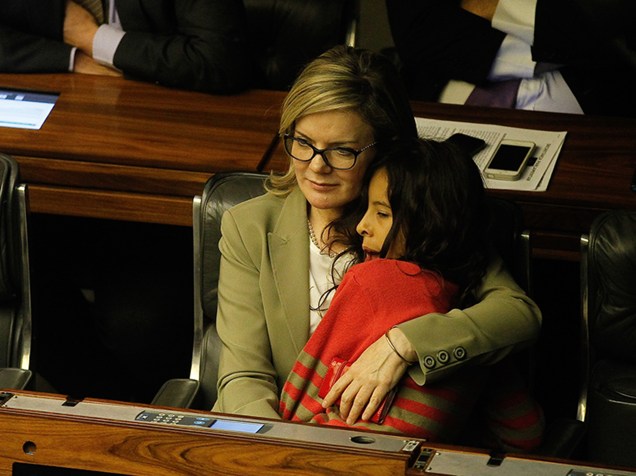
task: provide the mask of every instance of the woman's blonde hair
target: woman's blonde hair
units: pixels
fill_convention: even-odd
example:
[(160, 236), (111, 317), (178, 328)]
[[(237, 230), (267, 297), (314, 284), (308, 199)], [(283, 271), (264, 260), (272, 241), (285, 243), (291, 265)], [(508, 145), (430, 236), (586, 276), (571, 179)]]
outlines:
[[(295, 125), (299, 118), (316, 113), (347, 109), (355, 111), (373, 129), (375, 141), (380, 143), (389, 141), (398, 137), (417, 137), (416, 125), (406, 91), (397, 70), (390, 60), (378, 53), (345, 46), (337, 46), (324, 53), (308, 64), (297, 78), (283, 103), (279, 130), (279, 134), (293, 133)], [(269, 191), (278, 195), (287, 195), (296, 183), (292, 158), (289, 168), (285, 175), (271, 175), (266, 186)]]

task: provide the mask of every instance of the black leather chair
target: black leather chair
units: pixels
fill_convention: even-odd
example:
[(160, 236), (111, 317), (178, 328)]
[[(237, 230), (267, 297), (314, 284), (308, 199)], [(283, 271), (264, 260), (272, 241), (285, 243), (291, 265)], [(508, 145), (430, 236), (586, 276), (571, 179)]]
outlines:
[(355, 47), (359, 8), (359, 0), (244, 0), (246, 11), (249, 40), (255, 67), (253, 87), (265, 89), (288, 90), (303, 66), (317, 56), (335, 45), (344, 44)]
[(531, 297), (532, 294), (532, 277), (530, 253), (531, 241), (531, 234), (524, 226), (522, 210), (516, 203), (508, 200), (491, 197), (487, 197), (488, 206), (490, 207), (492, 220), (491, 225), (491, 238), (494, 246), (499, 253), (517, 282)]
[[(531, 232), (524, 227), (523, 212), (519, 205), (509, 200), (488, 196), (487, 203), (491, 211), (491, 239), (495, 247), (518, 284), (532, 297), (533, 293), (533, 286), (531, 251)], [(584, 423), (575, 417), (563, 417), (547, 421), (542, 443), (532, 454), (550, 457), (567, 458), (573, 458), (581, 448), (586, 429)], [(540, 377), (540, 373), (550, 369), (538, 368), (536, 364), (536, 346), (532, 346), (510, 357), (514, 361), (522, 376), (527, 381), (531, 393), (534, 393), (535, 381)]]
[(221, 218), (225, 210), (236, 204), (264, 193), (264, 182), (266, 174), (244, 172), (215, 174), (207, 182), (201, 196), (194, 197), (193, 206), (194, 302), (194, 337), (192, 361), (189, 379), (174, 379), (166, 382), (154, 399), (152, 403), (161, 405), (210, 409), (216, 400), (217, 392), (218, 361), (220, 350), (220, 342), (215, 325), (217, 306), (217, 286), (220, 262), (220, 252), (217, 247), (221, 236), (220, 229)]
[(18, 164), (8, 155), (0, 154), (0, 388), (9, 388), (18, 389), (25, 388), (33, 373), (29, 370), (31, 353), (31, 299), (27, 223), (27, 189), (25, 184), (18, 184)]
[(589, 234), (581, 237), (582, 260), (581, 267), (582, 338), (585, 351), (583, 373), (588, 378), (579, 403), (579, 419), (585, 421), (588, 427), (587, 440), (587, 458), (593, 461), (611, 465), (636, 466), (636, 212), (619, 210), (602, 213), (592, 224)]

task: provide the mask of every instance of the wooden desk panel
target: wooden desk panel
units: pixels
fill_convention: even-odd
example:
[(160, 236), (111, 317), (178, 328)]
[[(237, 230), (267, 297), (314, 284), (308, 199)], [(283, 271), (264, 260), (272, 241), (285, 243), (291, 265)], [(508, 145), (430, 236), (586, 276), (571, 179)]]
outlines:
[[(250, 91), (239, 95), (219, 96), (169, 89), (151, 84), (115, 78), (80, 75), (14, 75), (0, 74), (0, 87), (57, 92), (61, 95), (40, 131), (0, 128), (1, 151), (12, 155), (20, 162), (22, 179), (30, 185), (32, 211), (36, 212), (191, 225), (191, 212), (183, 213), (190, 205), (192, 196), (201, 191), (204, 183), (215, 172), (226, 170), (256, 171), (277, 133), (280, 107), (284, 93), (269, 91)], [(100, 203), (94, 201), (96, 196), (109, 197)], [(68, 199), (84, 196), (85, 200)]]
[(475, 107), (414, 103), (414, 112), (418, 116), (447, 120), (497, 124), (515, 127), (568, 132), (547, 192), (527, 192), (492, 190), (490, 194), (516, 201), (523, 207), (527, 227), (535, 232), (536, 242), (534, 248), (538, 255), (546, 257), (555, 257), (575, 259), (578, 255), (578, 238), (581, 233), (587, 232), (593, 219), (604, 210), (619, 208), (636, 210), (636, 193), (631, 191), (631, 182), (636, 166), (636, 119), (628, 119), (479, 108)]
[(127, 221), (188, 226), (192, 226), (192, 197), (178, 197), (166, 195), (156, 195), (75, 188), (70, 188), (36, 185), (31, 185), (29, 189), (29, 204), (30, 210), (50, 214)]
[[(605, 467), (593, 463), (541, 458), (540, 456), (493, 453), (486, 449), (468, 448), (430, 442), (399, 435), (272, 420), (92, 399), (67, 401), (66, 397), (32, 392), (0, 391), (0, 429), (3, 439), (0, 449), (0, 475), (11, 475), (18, 469), (34, 475), (38, 468), (49, 468), (96, 471), (132, 475), (228, 475), (281, 475), (384, 475), (505, 476), (520, 474), (543, 476), (563, 476), (567, 474), (609, 474), (635, 476), (634, 471)], [(212, 423), (215, 419), (257, 424), (263, 428), (255, 433), (216, 429)], [(142, 420), (137, 419), (142, 413), (148, 416)], [(154, 421), (156, 416), (164, 422)], [(164, 420), (170, 415), (170, 423)]]
[[(36, 403), (5, 407), (0, 403), (0, 430), (3, 440), (0, 450), (0, 475), (13, 474), (14, 464), (47, 466), (132, 475), (205, 475), (220, 474), (253, 475), (272, 474), (307, 475), (360, 474), (389, 475), (409, 474), (414, 458), (419, 455), (422, 441), (396, 435), (387, 435), (279, 421), (235, 417), (209, 413), (89, 399), (64, 407), (65, 398), (60, 396), (20, 392), (0, 393), (0, 398), (27, 399)], [(181, 416), (228, 419), (237, 418), (244, 422), (264, 423), (271, 428), (261, 434), (217, 430), (203, 426), (170, 424), (134, 420), (143, 411), (175, 413)], [(375, 441), (355, 443), (356, 438), (367, 438)]]
[(174, 169), (142, 167), (96, 163), (80, 161), (68, 161), (56, 159), (48, 159), (20, 156), (20, 171), (23, 178), (27, 177), (28, 183), (84, 189), (120, 190), (129, 192), (155, 194), (174, 195), (190, 197), (201, 192), (200, 183), (210, 178), (211, 172), (200, 172)]
[[(168, 89), (156, 85), (116, 78), (75, 75), (0, 75), (0, 87), (7, 87), (60, 92), (60, 97), (50, 116), (39, 131), (0, 128), (1, 151), (14, 155), (20, 164), (23, 180), (30, 185), (31, 210), (36, 212), (184, 225), (191, 225), (190, 201), (213, 173), (226, 170), (285, 170), (288, 160), (279, 144), (275, 144), (280, 109), (285, 93), (270, 91), (250, 91), (236, 96), (218, 96)], [(631, 179), (636, 167), (636, 119), (627, 119), (532, 112), (414, 102), (415, 116), (568, 132), (547, 192), (489, 191), (493, 195), (513, 200), (523, 206), (527, 227), (534, 231), (534, 256), (563, 259), (578, 259), (578, 235), (586, 232), (594, 218), (602, 211), (615, 208), (636, 209), (636, 193), (630, 191)]]
[[(488, 193), (509, 198), (518, 202), (552, 207), (552, 212), (560, 207), (573, 210), (598, 210), (623, 207), (636, 210), (636, 195), (630, 188), (632, 176), (636, 167), (636, 119), (627, 119), (495, 109), (423, 103), (414, 103), (414, 111), (417, 116), (448, 120), (495, 124), (517, 127), (568, 132), (547, 192), (524, 192), (493, 190)], [(552, 213), (545, 216), (532, 216), (531, 223), (563, 230), (563, 217)], [(577, 222), (576, 216), (572, 224)]]

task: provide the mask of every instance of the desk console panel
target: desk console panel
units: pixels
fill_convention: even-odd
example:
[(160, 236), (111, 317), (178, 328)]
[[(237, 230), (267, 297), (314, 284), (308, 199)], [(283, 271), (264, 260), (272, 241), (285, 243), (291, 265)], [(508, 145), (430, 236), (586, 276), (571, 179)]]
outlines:
[(486, 451), (431, 444), (421, 440), (386, 434), (178, 409), (172, 409), (102, 400), (75, 400), (61, 396), (26, 392), (0, 391), (0, 475), (32, 476), (37, 475), (75, 476), (111, 474), (136, 475), (276, 474), (305, 475), (332, 475), (336, 474), (486, 476), (636, 476), (636, 472), (588, 466), (571, 462), (546, 461), (509, 455), (492, 456)]

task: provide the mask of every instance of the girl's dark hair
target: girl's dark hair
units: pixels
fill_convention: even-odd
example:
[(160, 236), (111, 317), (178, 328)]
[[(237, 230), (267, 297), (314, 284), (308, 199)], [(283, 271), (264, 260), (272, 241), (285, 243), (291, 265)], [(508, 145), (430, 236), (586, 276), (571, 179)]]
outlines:
[[(480, 171), (470, 156), (451, 143), (420, 139), (400, 139), (380, 147), (377, 158), (367, 171), (365, 181), (365, 192), (357, 218), (361, 219), (366, 209), (368, 184), (373, 174), (382, 167), (386, 170), (388, 179), (388, 198), (393, 212), (393, 224), (382, 249), (382, 257), (386, 254), (391, 243), (401, 231), (406, 238), (404, 260), (416, 263), (424, 269), (433, 270), (460, 286), (460, 301), (466, 305), (474, 296), (474, 291), (484, 276), (489, 257), (488, 223), (489, 219), (485, 202), (485, 194)], [(348, 237), (352, 249), (361, 254), (360, 238), (350, 233)]]

